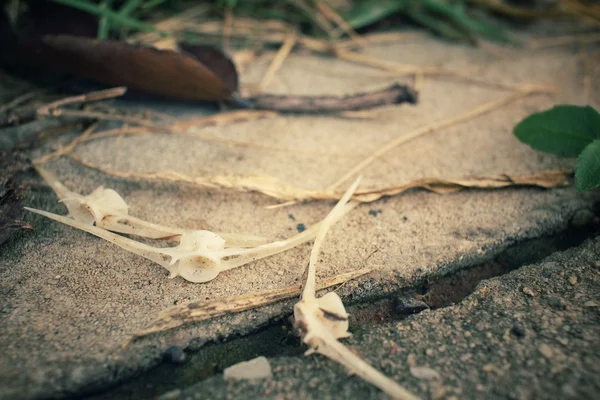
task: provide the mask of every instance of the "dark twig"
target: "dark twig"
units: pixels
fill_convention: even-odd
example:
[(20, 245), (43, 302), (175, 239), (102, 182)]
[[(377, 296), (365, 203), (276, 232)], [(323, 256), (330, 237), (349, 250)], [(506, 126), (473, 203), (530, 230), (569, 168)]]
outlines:
[(28, 110), (20, 113), (14, 112), (9, 112), (0, 116), (0, 128), (8, 126), (12, 126), (30, 122), (35, 120), (52, 116), (57, 116), (61, 114), (60, 107), (67, 105), (86, 103), (122, 96), (128, 88), (122, 87), (113, 88), (65, 98), (43, 105), (33, 110)]
[(284, 112), (292, 112), (323, 113), (356, 110), (367, 109), (389, 104), (397, 104), (407, 102), (413, 104), (417, 102), (418, 94), (410, 87), (405, 85), (395, 84), (385, 89), (368, 93), (364, 93), (342, 97), (328, 96), (295, 96), (273, 95), (258, 95), (249, 99), (254, 109), (274, 110)]

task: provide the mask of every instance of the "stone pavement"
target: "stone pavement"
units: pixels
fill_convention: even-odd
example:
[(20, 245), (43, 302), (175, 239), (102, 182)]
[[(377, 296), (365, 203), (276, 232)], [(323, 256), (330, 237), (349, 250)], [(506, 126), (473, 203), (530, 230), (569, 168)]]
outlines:
[[(36, 231), (21, 235), (0, 249), (0, 398), (20, 399), (53, 398), (104, 390), (162, 363), (164, 351), (173, 346), (203, 352), (210, 343), (254, 332), (290, 314), (291, 301), (150, 336), (121, 349), (121, 342), (156, 318), (159, 311), (177, 302), (230, 296), (299, 284), (311, 249), (307, 245), (223, 274), (207, 284), (191, 284), (179, 278), (170, 281), (164, 268), (82, 232), (42, 218), (28, 216)], [(514, 282), (516, 275), (485, 283), (476, 294), (457, 307), (425, 313), (404, 322), (365, 328), (351, 325), (351, 331), (360, 332), (348, 343), (397, 379), (424, 396), (484, 397), (487, 389), (500, 396), (509, 392), (517, 397), (542, 393), (589, 394), (595, 387), (578, 383), (591, 376), (598, 349), (589, 335), (597, 331), (597, 308), (582, 304), (598, 300), (591, 291), (597, 275), (588, 256), (573, 271), (579, 283), (560, 286), (574, 296), (558, 298), (574, 309), (547, 308), (542, 284), (559, 285), (563, 281), (538, 276), (531, 284), (532, 298), (493, 282)], [(415, 291), (427, 283), (491, 262), (517, 246), (574, 229), (580, 234), (594, 228), (597, 194), (578, 194), (573, 186), (551, 190), (517, 189), (463, 192), (446, 196), (417, 191), (359, 206), (333, 227), (324, 245), (317, 276), (326, 277), (367, 266), (377, 271), (338, 291), (346, 303), (358, 305)], [(435, 121), (454, 116), (507, 94), (502, 90), (446, 77), (425, 77), (418, 106), (404, 105), (377, 110), (375, 118), (342, 118), (334, 116), (286, 116), (202, 129), (201, 134), (227, 140), (213, 141), (191, 136), (160, 134), (114, 138), (85, 143), (74, 152), (84, 160), (122, 171), (149, 172), (168, 169), (189, 175), (252, 174), (270, 175), (302, 188), (324, 188), (389, 140)], [(364, 171), (363, 188), (426, 177), (460, 177), (468, 175), (528, 174), (554, 168), (573, 168), (574, 162), (535, 152), (512, 137), (512, 127), (529, 113), (561, 103), (600, 105), (598, 86), (585, 97), (578, 58), (570, 47), (531, 50), (515, 48), (475, 48), (424, 36), (368, 48), (367, 53), (392, 61), (425, 66), (436, 65), (463, 71), (476, 69), (479, 78), (503, 82), (523, 82), (559, 86), (556, 95), (531, 95), (476, 119), (427, 135), (392, 151)], [(203, 189), (164, 183), (133, 182), (106, 176), (63, 158), (47, 165), (71, 189), (85, 195), (101, 184), (114, 189), (126, 198), (132, 215), (167, 225), (256, 234), (279, 240), (294, 234), (300, 223), (309, 226), (324, 217), (333, 203), (315, 202), (268, 210), (274, 200), (259, 194)], [(302, 94), (348, 94), (382, 87), (400, 79), (343, 61), (298, 53), (290, 56), (267, 90), (277, 93)], [(380, 394), (321, 358), (272, 358), (276, 379), (256, 387), (228, 385), (229, 395), (302, 393), (349, 394), (351, 389), (375, 397)], [(26, 205), (60, 213), (66, 212), (50, 191), (34, 190)], [(409, 365), (432, 367), (441, 378), (422, 382), (410, 374)], [(252, 65), (242, 81), (257, 81), (269, 63), (267, 58)], [(216, 376), (201, 384), (198, 390), (224, 395), (224, 387)], [(514, 338), (509, 330), (517, 320), (525, 330), (524, 338)], [(526, 304), (537, 306), (539, 312), (528, 317)], [(69, 138), (58, 138), (46, 147), (56, 146)], [(586, 252), (598, 254), (596, 245), (588, 245)], [(232, 141), (248, 142), (256, 146), (237, 146)], [(575, 363), (572, 374), (563, 360)], [(554, 326), (562, 335), (550, 335)]]
[[(456, 305), (433, 311), (428, 310), (398, 322), (391, 322), (357, 328), (353, 337), (344, 342), (373, 365), (422, 398), (441, 399), (483, 398), (488, 399), (595, 399), (600, 393), (600, 383), (597, 378), (600, 371), (600, 237), (567, 251), (556, 253), (537, 264), (528, 265), (506, 275), (483, 281), (472, 294)], [(274, 357), (270, 359), (274, 374), (272, 378), (258, 382), (226, 382), (218, 375), (190, 387), (168, 392), (163, 398), (178, 399), (255, 399), (266, 398), (289, 399), (332, 399), (345, 398), (378, 399), (387, 396), (355, 377), (348, 377), (341, 367), (322, 357)]]

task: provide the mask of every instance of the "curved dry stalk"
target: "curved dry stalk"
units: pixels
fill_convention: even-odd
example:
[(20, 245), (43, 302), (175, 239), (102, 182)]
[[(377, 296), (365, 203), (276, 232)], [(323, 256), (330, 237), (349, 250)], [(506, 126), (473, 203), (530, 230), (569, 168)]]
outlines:
[[(87, 196), (85, 196), (72, 192), (61, 183), (56, 176), (39, 165), (35, 165), (36, 170), (53, 190), (61, 202), (65, 204), (69, 212), (68, 217), (87, 224), (94, 224), (98, 227), (115, 232), (128, 234), (151, 239), (179, 239), (182, 235), (194, 232), (194, 230), (170, 227), (145, 221), (136, 217), (129, 215), (129, 207), (123, 198), (116, 191), (100, 186)], [(225, 240), (227, 247), (253, 247), (266, 243), (266, 239), (260, 236), (230, 233), (216, 233)]]
[[(255, 245), (260, 238), (243, 235), (221, 235), (205, 230), (192, 231), (150, 223), (128, 215), (128, 206), (119, 194), (113, 190), (99, 187), (86, 197), (70, 191), (51, 173), (38, 166), (39, 172), (66, 205), (69, 211), (67, 216), (56, 215), (45, 211), (29, 208), (25, 209), (62, 223), (85, 231), (108, 241), (126, 250), (155, 262), (167, 269), (171, 278), (180, 276), (189, 281), (198, 283), (209, 281), (217, 277), (220, 272), (236, 268), (251, 262), (283, 252), (315, 238), (319, 231), (321, 223), (314, 226), (285, 240), (265, 244)], [(179, 238), (179, 243), (176, 247), (164, 248), (150, 246), (116, 234), (109, 230), (150, 238)], [(328, 226), (340, 218), (354, 206), (343, 203), (335, 207), (336, 213), (328, 215), (326, 222)], [(238, 247), (232, 247), (232, 243), (239, 243)]]
[(312, 251), (306, 279), (301, 299), (294, 307), (295, 326), (300, 330), (303, 342), (309, 346), (309, 350), (305, 354), (319, 353), (339, 363), (355, 374), (377, 387), (395, 399), (416, 400), (417, 398), (401, 386), (375, 369), (340, 343), (337, 339), (350, 336), (348, 329), (348, 315), (340, 298), (335, 292), (331, 292), (320, 298), (316, 298), (315, 277), (315, 267), (322, 242), (331, 225), (336, 221), (344, 208), (352, 204), (348, 202), (358, 187), (359, 178), (354, 183), (346, 192), (334, 208), (322, 222)]
[(355, 202), (347, 204), (360, 183), (360, 176), (346, 192), (332, 210), (325, 218), (320, 225), (316, 237), (310, 257), (308, 269), (308, 273), (304, 289), (302, 294), (302, 298), (314, 298), (316, 293), (316, 286), (315, 281), (316, 271), (315, 267), (324, 238), (331, 226), (345, 214), (349, 209), (359, 204)]
[[(338, 190), (313, 190), (297, 187), (270, 176), (263, 175), (243, 176), (234, 175), (208, 176), (200, 176), (194, 177), (171, 171), (160, 171), (153, 173), (141, 173), (113, 170), (89, 162), (76, 157), (71, 156), (72, 160), (86, 167), (118, 178), (134, 180), (165, 181), (182, 183), (204, 188), (217, 188), (234, 190), (242, 192), (254, 191), (288, 203), (270, 206), (266, 208), (276, 208), (293, 204), (299, 201), (330, 200), (338, 200), (343, 194)], [(352, 199), (359, 202), (373, 202), (385, 196), (395, 196), (412, 189), (421, 189), (440, 194), (448, 194), (471, 188), (488, 190), (519, 186), (527, 187), (552, 188), (568, 185), (573, 172), (563, 169), (541, 171), (528, 175), (513, 175), (501, 174), (493, 176), (470, 176), (455, 178), (422, 178), (371, 189), (361, 189), (354, 193)]]
[(526, 86), (508, 95), (496, 100), (486, 103), (458, 116), (455, 116), (427, 125), (391, 140), (355, 166), (335, 182), (327, 188), (331, 190), (337, 188), (345, 181), (359, 173), (368, 166), (384, 154), (397, 147), (423, 135), (467, 121), (487, 113), (520, 98), (536, 93), (547, 93), (549, 88), (543, 88), (531, 86)]
[(92, 234), (108, 241), (126, 250), (167, 267), (169, 258), (161, 257), (156, 248), (116, 234), (107, 230), (98, 227), (69, 217), (55, 214), (45, 211), (27, 207), (23, 207), (27, 210), (70, 226), (74, 227)]
[(37, 209), (27, 207), (24, 209), (87, 232), (110, 242), (128, 251), (148, 259), (166, 268), (169, 272), (169, 278), (180, 276), (189, 281), (196, 283), (207, 282), (217, 277), (221, 272), (242, 266), (253, 261), (274, 255), (285, 251), (314, 238), (317, 232), (316, 226), (286, 240), (271, 243), (251, 248), (226, 248), (224, 239), (213, 232), (202, 230), (181, 234), (179, 246), (167, 248), (153, 247), (119, 235), (89, 223)]

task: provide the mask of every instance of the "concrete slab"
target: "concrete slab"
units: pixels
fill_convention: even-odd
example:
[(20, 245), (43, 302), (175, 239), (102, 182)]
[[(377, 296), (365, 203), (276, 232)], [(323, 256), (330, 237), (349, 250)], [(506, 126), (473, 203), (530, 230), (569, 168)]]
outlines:
[[(38, 230), (3, 247), (0, 262), (0, 345), (4, 350), (0, 362), (0, 397), (19, 399), (58, 397), (105, 388), (161, 363), (163, 352), (174, 344), (193, 351), (208, 343), (257, 330), (273, 319), (289, 315), (291, 301), (145, 338), (122, 350), (119, 344), (154, 319), (159, 311), (177, 302), (213, 298), (287, 286), (299, 282), (309, 255), (309, 245), (223, 274), (208, 284), (194, 285), (180, 279), (168, 280), (165, 269), (79, 231), (33, 216), (29, 218)], [(318, 275), (324, 277), (369, 265), (378, 271), (339, 292), (347, 302), (360, 303), (410, 289), (421, 282), (490, 260), (513, 244), (567, 230), (575, 214), (590, 213), (599, 196), (578, 194), (572, 187), (552, 190), (522, 189), (490, 192), (470, 191), (446, 196), (416, 192), (360, 206), (334, 227), (324, 246)], [(266, 174), (305, 188), (325, 188), (368, 154), (391, 139), (426, 124), (461, 113), (504, 95), (503, 91), (449, 79), (425, 78), (420, 105), (385, 108), (376, 120), (343, 119), (331, 116), (290, 116), (204, 129), (203, 134), (278, 147), (277, 151), (212, 142), (193, 137), (159, 134), (92, 141), (78, 148), (75, 154), (88, 161), (121, 171), (150, 172), (167, 169), (191, 175)], [(572, 167), (574, 162), (535, 152), (512, 137), (512, 128), (523, 116), (556, 103), (600, 103), (598, 86), (584, 99), (577, 58), (571, 48), (543, 50), (503, 49), (494, 52), (422, 37), (367, 50), (389, 60), (420, 65), (440, 64), (452, 69), (478, 68), (486, 78), (507, 82), (522, 81), (558, 85), (558, 94), (530, 96), (468, 123), (430, 134), (393, 151), (364, 171), (363, 187), (433, 176), (450, 177), (469, 175), (526, 174), (551, 168)], [(277, 239), (292, 235), (300, 222), (308, 226), (324, 217), (333, 204), (326, 202), (302, 204), (283, 209), (265, 209), (274, 201), (259, 194), (191, 188), (173, 184), (137, 183), (111, 178), (62, 159), (48, 165), (70, 189), (86, 194), (101, 184), (116, 190), (129, 202), (132, 215), (169, 225), (251, 233)], [(383, 86), (397, 79), (339, 60), (301, 54), (290, 56), (268, 90), (293, 94), (346, 94)], [(52, 193), (33, 192), (28, 205), (64, 214)], [(265, 63), (253, 64), (243, 81), (254, 81), (264, 71)], [(373, 216), (368, 210), (382, 210)]]

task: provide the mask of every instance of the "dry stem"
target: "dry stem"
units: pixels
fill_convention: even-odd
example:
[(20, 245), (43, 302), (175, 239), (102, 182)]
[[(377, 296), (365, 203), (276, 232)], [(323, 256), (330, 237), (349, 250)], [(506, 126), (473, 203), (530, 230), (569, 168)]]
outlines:
[[(127, 179), (137, 179), (151, 181), (166, 181), (184, 183), (199, 187), (229, 189), (244, 192), (255, 191), (276, 199), (291, 202), (317, 200), (338, 200), (342, 194), (335, 189), (325, 190), (310, 190), (296, 187), (269, 176), (239, 176), (231, 175), (207, 177), (192, 177), (173, 171), (160, 171), (153, 173), (139, 173), (113, 170), (94, 164), (71, 155), (72, 160), (88, 168), (96, 170), (111, 176)], [(571, 172), (564, 170), (546, 170), (531, 175), (521, 176), (503, 174), (498, 176), (482, 177), (447, 178), (428, 178), (418, 179), (380, 188), (358, 190), (353, 196), (353, 200), (361, 202), (373, 202), (385, 196), (394, 196), (412, 189), (422, 189), (441, 194), (453, 193), (467, 188), (484, 189), (496, 189), (517, 186), (549, 188), (568, 185)]]
[(547, 90), (531, 87), (510, 94), (502, 98), (485, 104), (460, 115), (439, 121), (425, 126), (396, 138), (387, 143), (357, 165), (328, 187), (327, 189), (330, 190), (337, 188), (348, 179), (356, 175), (384, 154), (397, 147), (423, 135), (467, 121), (490, 112), (517, 99), (534, 93), (547, 92)]
[(110, 89), (92, 92), (86, 94), (68, 97), (51, 102), (41, 106), (34, 110), (23, 113), (10, 113), (0, 120), (0, 127), (16, 125), (33, 121), (34, 120), (51, 116), (66, 115), (71, 110), (62, 110), (60, 107), (67, 105), (86, 103), (122, 96), (128, 90), (124, 87), (118, 87)]
[[(171, 307), (160, 312), (159, 317), (147, 327), (135, 333), (133, 340), (153, 333), (166, 331), (186, 324), (205, 320), (252, 309), (271, 304), (301, 295), (302, 285), (293, 285), (285, 288), (249, 293), (243, 295), (207, 301), (195, 301)], [(371, 272), (370, 267), (322, 279), (317, 285), (317, 290), (321, 290), (350, 281)]]
[(270, 82), (274, 76), (281, 67), (283, 63), (288, 56), (292, 50), (297, 41), (297, 35), (295, 31), (291, 31), (286, 38), (279, 50), (276, 54), (264, 75), (261, 81), (258, 86), (260, 92), (265, 89)]

